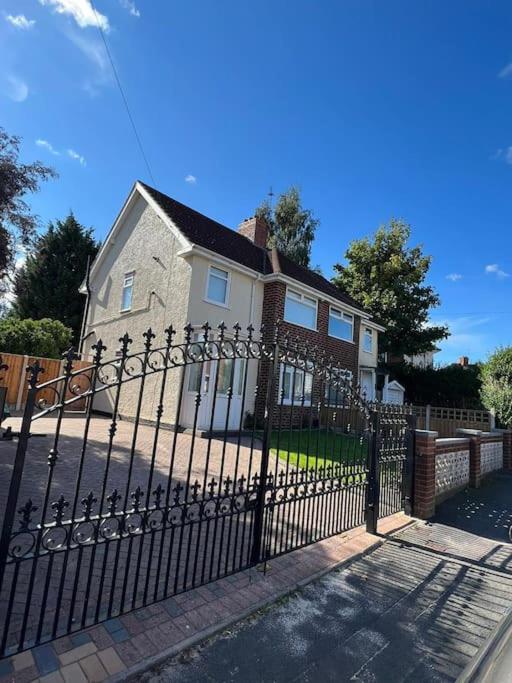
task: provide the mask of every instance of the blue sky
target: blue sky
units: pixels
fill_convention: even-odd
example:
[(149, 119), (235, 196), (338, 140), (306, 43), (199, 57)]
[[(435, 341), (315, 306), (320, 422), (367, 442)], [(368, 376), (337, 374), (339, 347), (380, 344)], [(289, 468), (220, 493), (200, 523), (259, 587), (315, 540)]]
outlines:
[[(341, 259), (349, 241), (367, 234), (394, 215), (410, 221), (414, 238), (434, 257), (430, 279), (441, 295), (443, 305), (432, 314), (435, 321), (448, 321), (453, 332), (437, 359), (446, 363), (463, 354), (481, 360), (496, 346), (512, 342), (512, 239), (512, 7), (508, 1), (366, 1), (213, 1), (96, 0), (96, 7), (159, 189), (232, 227), (251, 214), (272, 186), (277, 193), (296, 183), (301, 188), (304, 203), (321, 221), (311, 259), (330, 277), (332, 264)], [(89, 0), (0, 0), (0, 125), (23, 137), (23, 157), (52, 163), (61, 175), (30, 200), (43, 222), (65, 216), (69, 209), (104, 238), (135, 178), (152, 182), (139, 152), (99, 35)]]

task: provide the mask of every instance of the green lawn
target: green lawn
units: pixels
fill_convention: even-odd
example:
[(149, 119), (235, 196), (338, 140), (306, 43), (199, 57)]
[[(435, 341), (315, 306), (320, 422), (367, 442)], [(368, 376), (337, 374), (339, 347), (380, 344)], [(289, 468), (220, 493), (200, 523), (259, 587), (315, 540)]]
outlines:
[(366, 441), (362, 441), (354, 435), (329, 432), (327, 435), (325, 429), (315, 429), (291, 430), (281, 430), (281, 434), (274, 430), (271, 437), (271, 452), (274, 456), (279, 449), (278, 456), (281, 461), (288, 462), (290, 466), (294, 466), (300, 469), (306, 469), (333, 466), (337, 464), (352, 466), (365, 466), (367, 461), (368, 445)]

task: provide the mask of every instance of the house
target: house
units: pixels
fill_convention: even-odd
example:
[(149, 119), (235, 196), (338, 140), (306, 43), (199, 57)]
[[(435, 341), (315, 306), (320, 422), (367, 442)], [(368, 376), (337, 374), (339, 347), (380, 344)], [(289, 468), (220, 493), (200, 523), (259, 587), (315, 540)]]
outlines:
[[(383, 329), (352, 299), (319, 274), (298, 265), (275, 249), (267, 249), (267, 225), (257, 216), (243, 221), (236, 232), (141, 182), (136, 182), (90, 270), (87, 312), (83, 327), (83, 356), (90, 359), (94, 343), (100, 338), (107, 347), (106, 358), (115, 358), (120, 339), (127, 331), (140, 351), (144, 333), (150, 326), (159, 338), (154, 342), (163, 345), (163, 331), (170, 323), (180, 331), (189, 321), (193, 327), (193, 341), (200, 340), (204, 321), (208, 321), (213, 329), (223, 320), (229, 330), (238, 322), (244, 331), (250, 324), (258, 331), (263, 323), (267, 335), (271, 335), (278, 321), (282, 321), (281, 332), (297, 336), (308, 345), (317, 346), (345, 368), (352, 381), (359, 384), (369, 400), (375, 398), (378, 335)], [(207, 427), (212, 413), (212, 381), (216, 360), (187, 367), (182, 400), (177, 397), (177, 381), (164, 388), (167, 415), (177, 414), (180, 426), (190, 427), (194, 421), (195, 399), (199, 390), (204, 394), (196, 423), (199, 428)], [(235, 428), (242, 420), (241, 412), (255, 414), (264, 409), (253, 396), (257, 380), (255, 371), (250, 370), (242, 392), (243, 362), (236, 361), (231, 380), (233, 387), (228, 427)], [(303, 392), (310, 403), (316, 391), (307, 372), (297, 372), (297, 382), (290, 380), (288, 367), (281, 367), (280, 392), (284, 404), (293, 404), (299, 392)], [(119, 399), (119, 413), (128, 417), (136, 415), (139, 391), (126, 385)], [(157, 378), (147, 378), (140, 416), (150, 420), (154, 415)], [(111, 414), (115, 398), (112, 389), (95, 396), (95, 409)], [(224, 427), (227, 412), (221, 394), (214, 410), (214, 428)], [(226, 376), (227, 362), (220, 361), (222, 378)]]

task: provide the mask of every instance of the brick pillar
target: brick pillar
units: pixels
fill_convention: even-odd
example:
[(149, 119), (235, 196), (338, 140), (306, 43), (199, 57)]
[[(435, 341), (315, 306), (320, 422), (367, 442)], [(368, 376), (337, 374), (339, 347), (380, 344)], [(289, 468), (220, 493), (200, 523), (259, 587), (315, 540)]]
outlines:
[(459, 428), (457, 431), (457, 435), (468, 438), (470, 442), (470, 480), (469, 485), (473, 488), (479, 488), (481, 481), (481, 451), (482, 433), (480, 430), (464, 429)]
[(504, 430), (503, 435), (503, 465), (505, 470), (512, 471), (512, 430)]
[(422, 430), (416, 430), (416, 447), (414, 481), (415, 485), (414, 490), (414, 516), (424, 519), (427, 519), (433, 516), (435, 512), (435, 487), (436, 441), (438, 434), (437, 432)]
[(508, 429), (493, 429), (491, 433), (497, 433), (502, 435), (503, 439), (503, 464), (504, 470), (512, 471), (512, 430)]

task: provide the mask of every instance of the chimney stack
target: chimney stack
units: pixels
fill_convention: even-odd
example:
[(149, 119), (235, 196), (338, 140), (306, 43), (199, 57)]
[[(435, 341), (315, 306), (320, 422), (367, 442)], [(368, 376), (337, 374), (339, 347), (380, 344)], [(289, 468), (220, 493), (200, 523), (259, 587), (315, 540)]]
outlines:
[(246, 219), (239, 225), (238, 232), (251, 241), (257, 246), (264, 248), (267, 248), (268, 228), (266, 221), (262, 217), (253, 216), (253, 217)]
[(461, 356), (459, 359), (459, 365), (465, 368), (469, 366), (469, 358), (466, 356)]

